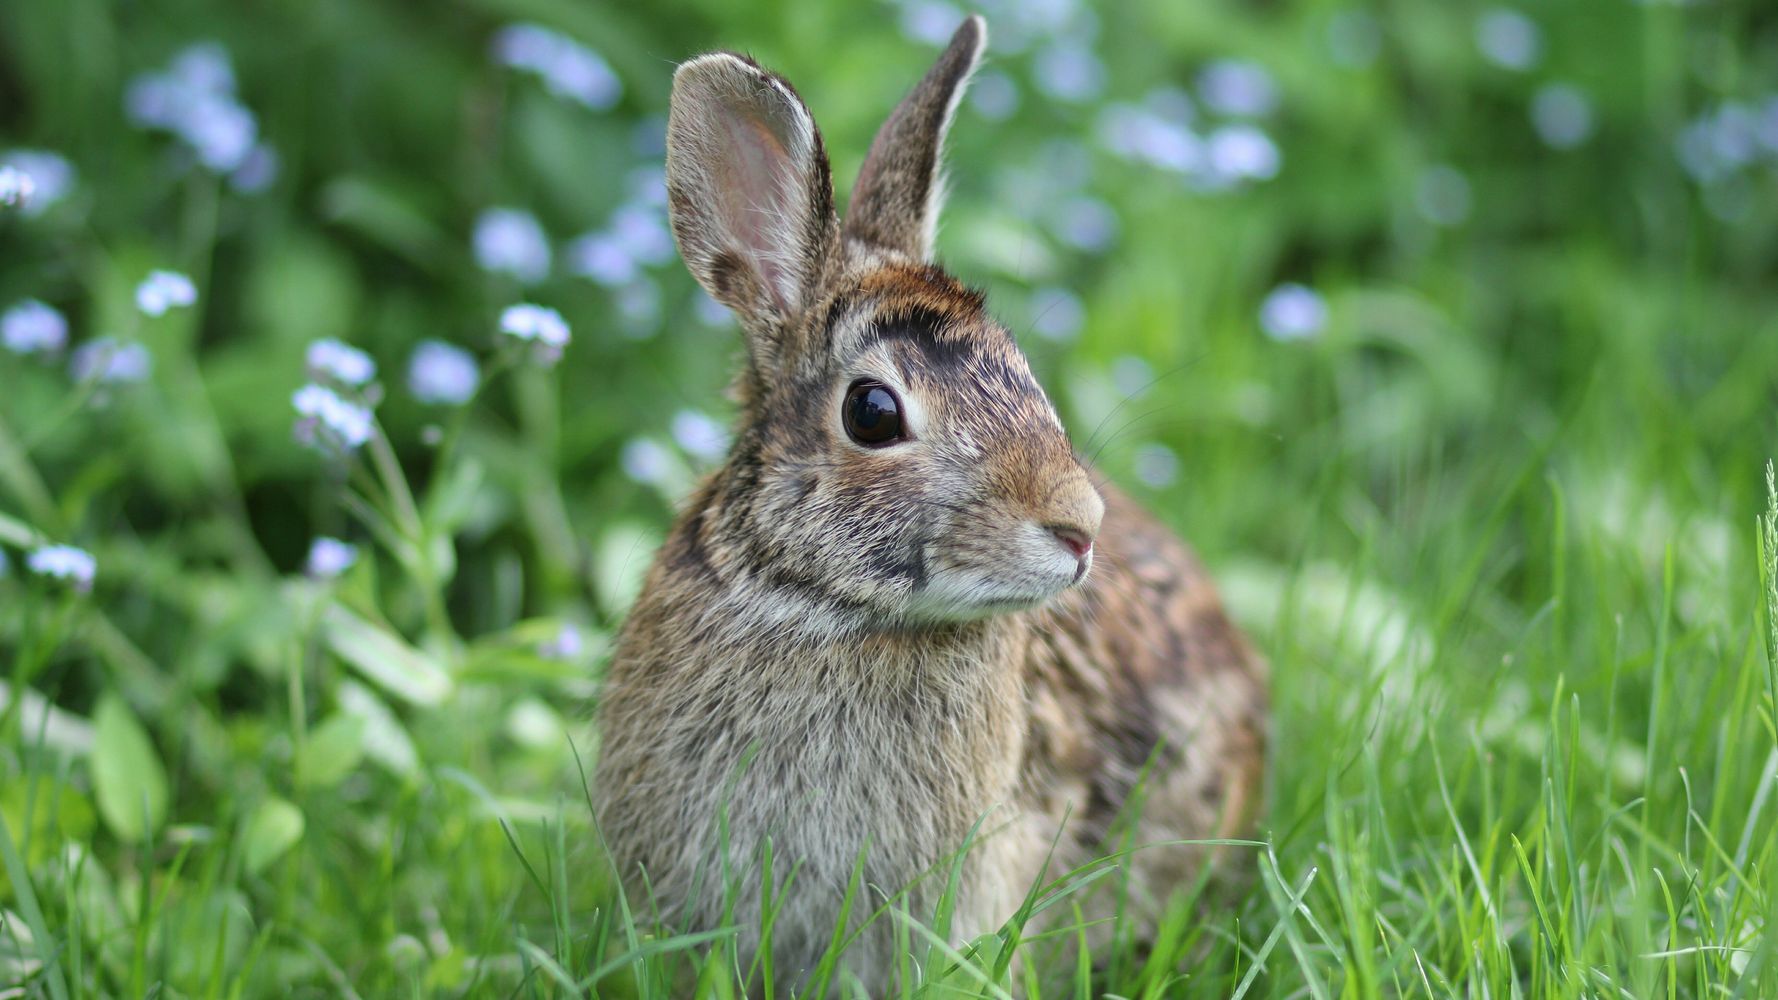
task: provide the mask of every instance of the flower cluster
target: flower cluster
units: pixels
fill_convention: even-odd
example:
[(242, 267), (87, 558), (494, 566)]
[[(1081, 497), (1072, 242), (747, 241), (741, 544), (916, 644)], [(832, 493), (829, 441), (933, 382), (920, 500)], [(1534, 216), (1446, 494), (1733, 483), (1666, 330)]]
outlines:
[(563, 317), (554, 309), (527, 303), (507, 307), (501, 314), (499, 328), (501, 332), (518, 340), (535, 345), (534, 352), (537, 360), (545, 364), (555, 364), (570, 339), (570, 329)]
[(26, 566), (35, 574), (66, 582), (78, 592), (85, 593), (90, 590), (96, 575), (96, 561), (90, 553), (76, 547), (65, 545), (47, 545), (35, 549), (27, 555)]
[(236, 96), (236, 80), (228, 53), (219, 43), (205, 42), (189, 46), (176, 54), (167, 70), (139, 75), (128, 86), (125, 101), (127, 117), (139, 127), (166, 131), (179, 138), (199, 163), (212, 172), (228, 175), (234, 188), (249, 193), (265, 190), (275, 179), (279, 160), (274, 149), (259, 140), (257, 120)]
[(547, 235), (534, 215), (518, 210), (507, 208), (495, 208), (483, 212), (476, 223), (473, 240), (475, 258), (483, 269), (491, 272), (508, 274), (524, 284), (535, 284), (546, 278), (551, 270), (552, 253)]
[(0, 165), (0, 207), (13, 207), (27, 204), (35, 193), (35, 183), (30, 175), (14, 166), (9, 165)]
[(68, 325), (64, 316), (54, 308), (34, 299), (27, 299), (16, 304), (0, 315), (0, 345), (10, 352), (23, 355), (38, 354), (52, 355), (62, 350), (68, 338)]
[(622, 93), (622, 84), (604, 59), (595, 52), (562, 34), (537, 24), (522, 23), (508, 26), (497, 33), (492, 46), (495, 58), (504, 65), (533, 73), (540, 78), (551, 93), (595, 110), (606, 110), (615, 105)]
[(66, 197), (72, 191), (75, 181), (75, 173), (71, 164), (58, 154), (38, 149), (14, 149), (0, 157), (0, 205), (14, 207), (27, 217), (40, 216)]
[(1761, 165), (1778, 170), (1778, 93), (1753, 101), (1731, 101), (1720, 104), (1699, 115), (1682, 128), (1677, 139), (1677, 153), (1681, 166), (1699, 183), (1710, 185), (1736, 180), (1746, 171)]
[(480, 370), (474, 356), (462, 348), (437, 340), (425, 340), (417, 346), (410, 359), (407, 377), (408, 390), (420, 402), (426, 404), (460, 405), (473, 397), (480, 383)]
[(312, 341), (305, 353), (306, 367), (311, 378), (334, 381), (349, 387), (361, 387), (369, 383), (376, 375), (376, 365), (369, 355), (336, 339), (328, 338)]
[(189, 277), (181, 273), (164, 270), (154, 270), (135, 289), (135, 302), (140, 311), (151, 317), (160, 317), (172, 309), (192, 306), (196, 302), (197, 294), (195, 286)]
[(146, 380), (152, 369), (152, 356), (142, 343), (121, 341), (113, 337), (99, 337), (85, 343), (76, 349), (70, 359), (70, 373), (77, 382), (93, 382), (102, 386), (135, 383)]
[(368, 442), (374, 434), (375, 424), (373, 412), (369, 406), (345, 399), (333, 388), (310, 382), (297, 390), (292, 398), (292, 403), (299, 416), (295, 431), (297, 439), (307, 445), (329, 454), (343, 455), (351, 453)]

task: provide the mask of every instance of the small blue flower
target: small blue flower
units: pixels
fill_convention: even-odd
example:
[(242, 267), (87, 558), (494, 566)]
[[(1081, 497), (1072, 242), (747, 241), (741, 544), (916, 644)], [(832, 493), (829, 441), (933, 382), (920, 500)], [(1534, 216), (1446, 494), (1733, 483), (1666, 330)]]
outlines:
[(704, 413), (688, 409), (676, 413), (671, 424), (671, 433), (681, 448), (694, 457), (709, 462), (718, 461), (725, 455), (729, 444), (729, 434), (721, 424)]
[(971, 82), (967, 98), (974, 110), (990, 121), (1003, 121), (1011, 117), (1019, 109), (1021, 98), (1018, 87), (1011, 77), (996, 70), (987, 70), (977, 74)]
[(1063, 242), (1080, 250), (1098, 252), (1107, 249), (1117, 236), (1119, 225), (1115, 211), (1103, 200), (1087, 196), (1066, 199), (1056, 204), (1047, 218), (1051, 231)]
[(349, 387), (361, 387), (376, 376), (376, 366), (374, 360), (367, 354), (336, 339), (327, 338), (313, 341), (307, 349), (305, 358), (309, 375), (314, 378), (331, 378)]
[(1126, 397), (1134, 397), (1140, 395), (1153, 386), (1155, 377), (1152, 367), (1141, 358), (1133, 355), (1123, 355), (1114, 360), (1112, 367), (1112, 377), (1113, 383), (1119, 393)]
[(667, 482), (672, 478), (675, 460), (665, 447), (652, 439), (638, 438), (632, 440), (625, 445), (620, 454), (620, 464), (627, 476), (640, 483), (659, 486)]
[(296, 427), (297, 439), (322, 451), (347, 453), (355, 450), (369, 441), (374, 433), (374, 416), (368, 407), (345, 399), (328, 387), (312, 383), (303, 386), (292, 396), (292, 403), (301, 418)]
[(436, 340), (426, 340), (417, 346), (411, 358), (408, 373), (409, 390), (420, 402), (428, 404), (459, 405), (469, 400), (478, 388), (480, 373), (476, 360), (469, 352), (459, 347)]
[(66, 319), (59, 311), (37, 300), (24, 300), (0, 315), (0, 345), (16, 354), (54, 353), (62, 349), (67, 341), (68, 327)]
[(1328, 312), (1322, 296), (1311, 288), (1298, 283), (1285, 283), (1272, 290), (1262, 302), (1259, 319), (1261, 327), (1267, 336), (1276, 341), (1295, 341), (1313, 338), (1325, 328)]
[(0, 579), (4, 578), (8, 575), (9, 569), (9, 561), (4, 550), (0, 550)]
[(1063, 341), (1071, 339), (1077, 335), (1085, 320), (1085, 310), (1079, 298), (1069, 290), (1059, 287), (1038, 288), (1032, 295), (1029, 305), (1032, 332), (1051, 341)]
[(30, 175), (10, 164), (0, 165), (0, 207), (24, 206), (29, 203), (35, 192), (35, 184)]
[(496, 208), (484, 211), (477, 221), (473, 239), (475, 256), (482, 269), (492, 272), (509, 274), (526, 284), (535, 284), (548, 276), (552, 255), (547, 237), (541, 225), (533, 215), (515, 209)]
[(591, 109), (604, 110), (613, 107), (623, 92), (621, 83), (606, 61), (595, 52), (562, 34), (537, 24), (524, 23), (508, 26), (496, 34), (493, 45), (495, 57), (506, 66), (535, 73), (556, 96), (575, 101)]
[(533, 304), (525, 303), (507, 307), (502, 313), (499, 325), (501, 331), (520, 340), (535, 341), (545, 346), (559, 349), (565, 347), (570, 339), (570, 328), (560, 313), (553, 309)]
[(335, 538), (322, 536), (313, 540), (305, 564), (305, 572), (311, 577), (321, 580), (331, 580), (342, 574), (357, 561), (358, 551), (355, 546)]
[(1555, 149), (1572, 149), (1584, 143), (1593, 133), (1593, 113), (1591, 103), (1583, 92), (1576, 87), (1565, 83), (1553, 83), (1541, 87), (1533, 96), (1530, 111), (1533, 126), (1545, 143)]
[(181, 273), (164, 270), (154, 270), (136, 287), (135, 300), (139, 310), (150, 317), (160, 317), (173, 308), (188, 307), (195, 303), (197, 295), (195, 287), (190, 278)]
[(144, 381), (149, 375), (152, 368), (152, 357), (144, 345), (134, 342), (123, 342), (111, 337), (102, 337), (89, 341), (77, 348), (70, 359), (71, 374), (77, 382), (95, 381), (102, 384), (124, 384)]
[(1542, 48), (1542, 36), (1538, 25), (1527, 16), (1519, 11), (1503, 7), (1494, 7), (1483, 12), (1476, 22), (1475, 37), (1477, 48), (1488, 61), (1501, 68), (1521, 72), (1532, 68), (1540, 59)]
[(564, 623), (554, 637), (538, 646), (538, 656), (551, 660), (566, 661), (576, 660), (583, 655), (586, 645), (583, 633), (572, 623)]
[(26, 565), (33, 573), (68, 582), (75, 590), (83, 593), (89, 591), (96, 574), (96, 562), (91, 554), (76, 547), (64, 545), (47, 545), (34, 550), (27, 556)]
[(0, 189), (10, 186), (14, 191), (11, 200), (0, 196), (0, 202), (16, 205), (26, 217), (39, 216), (68, 195), (76, 182), (74, 168), (64, 157), (48, 151), (32, 149), (15, 149), (0, 157), (0, 170), (10, 169), (13, 180), (9, 185), (0, 183)]
[(263, 142), (254, 146), (247, 154), (240, 165), (229, 176), (229, 183), (238, 192), (251, 195), (264, 192), (276, 181), (281, 169), (281, 158), (273, 147)]
[(603, 286), (613, 288), (623, 286), (636, 278), (640, 270), (637, 260), (616, 236), (608, 232), (601, 231), (587, 234), (578, 238), (567, 246), (568, 267), (576, 275), (587, 278)]
[(911, 40), (929, 45), (941, 46), (948, 42), (963, 18), (963, 13), (956, 7), (941, 0), (912, 0), (901, 6), (899, 24), (902, 34)]
[(168, 71), (142, 74), (132, 80), (125, 93), (125, 113), (136, 126), (168, 131), (183, 141), (202, 165), (214, 172), (227, 175), (244, 169), (259, 146), (257, 120), (235, 95), (235, 78), (227, 50), (214, 41), (193, 44), (176, 55)]
[(1070, 103), (1083, 103), (1096, 97), (1105, 89), (1105, 66), (1088, 45), (1077, 39), (1061, 39), (1046, 46), (1035, 53), (1033, 79), (1036, 86), (1055, 99)]
[(1207, 137), (1207, 165), (1211, 186), (1219, 186), (1228, 182), (1248, 180), (1267, 180), (1277, 175), (1281, 164), (1281, 157), (1275, 142), (1262, 130), (1246, 123), (1220, 126)]
[(1219, 114), (1237, 117), (1260, 117), (1270, 114), (1278, 104), (1278, 92), (1272, 74), (1259, 64), (1248, 60), (1225, 59), (1212, 62), (1201, 71), (1197, 79), (1198, 92), (1206, 107)]

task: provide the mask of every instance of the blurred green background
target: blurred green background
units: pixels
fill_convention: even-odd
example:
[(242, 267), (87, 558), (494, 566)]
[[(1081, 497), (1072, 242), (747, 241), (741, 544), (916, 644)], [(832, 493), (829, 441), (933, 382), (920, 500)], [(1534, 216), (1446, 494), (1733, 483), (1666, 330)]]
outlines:
[[(600, 656), (678, 499), (722, 451), (735, 326), (683, 273), (665, 228), (660, 147), (673, 64), (709, 47), (742, 49), (794, 80), (824, 130), (842, 203), (872, 133), (965, 13), (945, 1), (721, 3), (10, 0), (0, 5), (0, 171), (31, 192), (0, 214), (0, 706), (0, 816), (9, 832), (0, 893), (0, 975), (32, 995), (165, 994), (573, 992), (537, 972), (544, 951), (582, 978), (623, 949), (579, 791)], [(1257, 992), (1567, 995), (1608, 988), (1771, 996), (1774, 728), (1757, 522), (1778, 394), (1778, 8), (1752, 3), (986, 2), (991, 53), (953, 130), (941, 256), (1015, 332), (1088, 456), (1196, 544), (1275, 666), (1276, 733), (1267, 838), (1278, 852), (1248, 900), (1212, 921), (1217, 970), (1176, 988), (1227, 996), (1257, 954), (1271, 954)], [(383, 434), (353, 455), (305, 444), (292, 403), (326, 337), (368, 353), (375, 383), (331, 376), (346, 404), (372, 407)], [(553, 366), (499, 331), (503, 309), (521, 301), (558, 309), (573, 339)], [(91, 593), (32, 561), (51, 542), (92, 553)], [(139, 286), (156, 269), (189, 276), (196, 303), (162, 310)], [(1101, 970), (1098, 989), (1175, 989), (1133, 960)], [(647, 994), (658, 966), (608, 968), (587, 990)], [(1282, 900), (1317, 868), (1305, 922)]]

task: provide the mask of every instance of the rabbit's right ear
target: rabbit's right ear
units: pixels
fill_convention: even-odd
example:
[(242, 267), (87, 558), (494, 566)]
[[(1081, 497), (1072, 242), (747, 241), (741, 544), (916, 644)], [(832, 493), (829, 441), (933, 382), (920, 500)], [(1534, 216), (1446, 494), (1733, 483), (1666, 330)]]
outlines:
[(821, 137), (808, 110), (787, 82), (742, 56), (719, 51), (687, 61), (675, 72), (667, 132), (667, 180), (672, 228), (687, 267), (707, 292), (741, 316), (756, 361), (769, 368), (782, 339), (812, 303), (816, 288), (838, 245), (838, 223), (833, 204), (831, 174)]

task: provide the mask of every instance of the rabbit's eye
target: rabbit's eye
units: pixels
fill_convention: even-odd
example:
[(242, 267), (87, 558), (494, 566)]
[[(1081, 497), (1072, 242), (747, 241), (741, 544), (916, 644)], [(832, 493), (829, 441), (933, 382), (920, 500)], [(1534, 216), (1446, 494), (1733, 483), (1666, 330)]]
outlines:
[(874, 380), (859, 380), (850, 387), (842, 406), (842, 417), (847, 432), (854, 441), (868, 447), (882, 447), (903, 439), (904, 433), (900, 401), (891, 389)]

